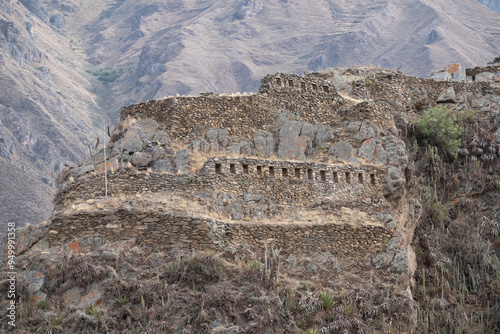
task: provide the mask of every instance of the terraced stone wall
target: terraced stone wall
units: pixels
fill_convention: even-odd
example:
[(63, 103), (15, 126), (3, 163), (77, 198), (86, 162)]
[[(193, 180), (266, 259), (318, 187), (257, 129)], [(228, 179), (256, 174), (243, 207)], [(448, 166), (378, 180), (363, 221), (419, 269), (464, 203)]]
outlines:
[(337, 111), (345, 102), (332, 84), (327, 81), (316, 78), (306, 78), (295, 75), (279, 74), (265, 77), (262, 81), (262, 85), (258, 93), (244, 96), (238, 96), (207, 94), (197, 97), (174, 97), (156, 101), (151, 101), (122, 108), (121, 113), (122, 120), (128, 117), (143, 118), (151, 118), (157, 121), (162, 129), (166, 130), (170, 136), (180, 141), (202, 134), (212, 128), (220, 128), (227, 129), (230, 135), (251, 136), (257, 131), (270, 129), (278, 115), (285, 110), (289, 111), (295, 114), (298, 120), (314, 123), (327, 123), (339, 118)]
[(104, 238), (110, 241), (117, 241), (125, 238), (135, 238), (138, 244), (150, 246), (159, 251), (183, 250), (187, 252), (195, 250), (226, 250), (231, 247), (240, 247), (245, 246), (259, 253), (263, 250), (265, 241), (282, 249), (285, 254), (295, 254), (299, 255), (311, 252), (319, 253), (327, 251), (341, 257), (366, 259), (366, 255), (385, 250), (390, 239), (394, 237), (391, 231), (380, 225), (354, 226), (334, 223), (328, 224), (260, 223), (226, 222), (213, 219), (204, 219), (158, 211), (146, 212), (121, 209), (113, 212), (92, 212), (78, 213), (54, 217), (49, 227), (49, 241), (52, 247), (67, 242), (79, 236), (92, 235)]
[[(341, 164), (335, 165), (318, 164), (310, 162), (296, 162), (253, 159), (222, 159), (214, 158), (208, 160), (199, 174), (195, 175), (174, 175), (170, 174), (141, 172), (132, 169), (128, 171), (108, 175), (108, 191), (111, 196), (122, 194), (153, 193), (164, 191), (172, 193), (190, 193), (208, 191), (213, 193), (222, 191), (240, 196), (246, 193), (256, 194), (280, 204), (290, 204), (309, 207), (313, 206), (320, 197), (334, 202), (349, 203), (376, 201), (381, 197), (383, 178), (385, 174), (385, 170), (379, 167), (371, 166), (353, 166)], [(66, 205), (74, 201), (102, 197), (104, 193), (104, 179), (103, 174), (97, 173), (81, 177), (73, 183), (67, 183), (66, 188), (60, 190), (57, 201), (57, 205)]]

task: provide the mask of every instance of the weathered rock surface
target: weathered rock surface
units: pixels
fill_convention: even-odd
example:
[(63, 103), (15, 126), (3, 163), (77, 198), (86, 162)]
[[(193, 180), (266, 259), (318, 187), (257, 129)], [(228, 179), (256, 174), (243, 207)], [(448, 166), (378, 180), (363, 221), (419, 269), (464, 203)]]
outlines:
[(346, 160), (352, 156), (354, 154), (355, 154), (356, 150), (352, 145), (344, 141), (340, 141), (333, 145), (332, 145), (328, 152), (330, 154), (336, 157), (341, 159)]

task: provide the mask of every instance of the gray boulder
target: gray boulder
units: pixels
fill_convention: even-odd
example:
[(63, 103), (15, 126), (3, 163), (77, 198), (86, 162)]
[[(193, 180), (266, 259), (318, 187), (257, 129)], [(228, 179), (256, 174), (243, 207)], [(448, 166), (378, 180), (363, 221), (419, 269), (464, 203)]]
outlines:
[(238, 155), (252, 155), (253, 153), (252, 144), (249, 140), (245, 140), (241, 142), (230, 147), (231, 154), (232, 153)]
[(152, 142), (157, 143), (160, 145), (165, 146), (166, 146), (169, 144), (169, 140), (168, 135), (165, 131), (161, 130), (156, 132), (155, 132), (151, 139)]
[(360, 128), (361, 124), (361, 121), (352, 121), (348, 123), (347, 122), (346, 129), (347, 131), (352, 132), (358, 132)]
[(193, 141), (192, 145), (194, 150), (205, 152), (217, 151), (226, 148), (229, 143), (228, 131), (225, 129), (211, 128), (213, 129), (208, 130), (204, 136), (200, 137)]
[(361, 141), (366, 140), (366, 139), (375, 137), (377, 134), (375, 129), (373, 125), (370, 121), (366, 120), (364, 120), (361, 124), (359, 131), (359, 132), (354, 135), (354, 138)]
[(166, 152), (164, 148), (160, 146), (154, 146), (152, 150), (151, 151), (152, 160), (155, 161), (165, 158)]
[(331, 143), (333, 139), (333, 136), (332, 131), (329, 126), (328, 126), (321, 124), (316, 124), (318, 125), (314, 125), (314, 137), (313, 144), (317, 147), (323, 147)]
[(390, 166), (384, 178), (383, 195), (388, 199), (392, 200), (396, 200), (402, 197), (405, 193), (404, 185), (406, 181), (400, 169), (395, 167)]
[(358, 151), (358, 155), (364, 159), (368, 162), (371, 162), (374, 158), (377, 145), (374, 139), (370, 137), (370, 139), (365, 140), (361, 146)]
[(342, 140), (336, 143), (337, 144), (332, 145), (328, 152), (330, 154), (331, 154), (336, 157), (341, 159), (346, 160), (354, 154), (355, 154), (356, 150), (352, 145)]
[[(312, 125), (308, 123), (296, 121), (286, 121), (283, 125), (279, 133), (279, 142), (277, 154), (280, 158), (291, 159), (304, 160), (306, 156), (306, 149), (308, 148), (308, 142), (310, 142), (313, 131)], [(312, 149), (312, 145), (309, 145), (310, 149), (308, 153), (310, 153)], [(303, 130), (307, 135), (302, 134)]]
[(452, 75), (452, 80), (458, 82), (464, 82), (466, 79), (466, 71), (465, 67), (460, 66), (458, 70), (455, 71)]
[(154, 162), (152, 166), (152, 170), (155, 172), (158, 172), (175, 173), (175, 167), (172, 161), (165, 159), (161, 159), (159, 160)]
[(125, 134), (123, 138), (118, 141), (115, 146), (120, 150), (127, 152), (137, 152), (142, 150), (143, 146), (143, 133), (139, 129), (135, 128), (130, 128)]
[(456, 96), (455, 91), (453, 87), (448, 87), (446, 90), (442, 91), (437, 100), (438, 103), (452, 103), (456, 101)]
[(188, 150), (181, 150), (176, 153), (176, 154), (174, 158), (174, 162), (176, 170), (181, 172), (185, 174), (189, 174), (189, 168), (190, 154)]
[(387, 153), (383, 146), (380, 144), (376, 147), (374, 155), (374, 162), (378, 164), (385, 165), (387, 162)]
[(132, 156), (130, 160), (131, 164), (137, 167), (144, 167), (148, 166), (151, 162), (152, 161), (152, 157), (149, 153), (143, 152), (135, 152)]
[(386, 145), (386, 149), (387, 157), (391, 163), (401, 166), (406, 165), (408, 162), (408, 158), (405, 154), (405, 143), (399, 140), (395, 140), (390, 142), (390, 143)]
[(429, 78), (437, 81), (450, 81), (452, 77), (451, 76), (449, 72), (445, 70), (440, 70), (438, 71), (432, 71)]
[(257, 132), (254, 138), (254, 142), (255, 150), (265, 156), (268, 156), (274, 153), (276, 146), (276, 142), (272, 133), (268, 132)]
[(495, 75), (493, 73), (489, 72), (484, 72), (477, 74), (475, 77), (475, 81), (478, 82), (489, 82), (494, 81), (494, 79)]
[(131, 129), (137, 129), (144, 134), (143, 140), (151, 140), (158, 128), (158, 124), (155, 120), (148, 118), (139, 121), (131, 126)]

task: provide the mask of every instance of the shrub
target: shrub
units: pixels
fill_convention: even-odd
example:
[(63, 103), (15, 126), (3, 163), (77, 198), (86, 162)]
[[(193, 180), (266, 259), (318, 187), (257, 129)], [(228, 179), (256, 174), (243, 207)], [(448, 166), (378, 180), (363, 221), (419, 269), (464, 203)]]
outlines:
[(256, 272), (260, 272), (260, 262), (259, 262), (255, 260), (253, 261), (252, 261), (251, 265), (251, 269)]
[(98, 307), (92, 304), (90, 305), (88, 305), (85, 309), (85, 313), (89, 315), (91, 315), (97, 317), (99, 313), (99, 311)]
[(462, 112), (440, 106), (436, 106), (424, 112), (418, 123), (420, 132), (427, 145), (434, 146), (438, 148), (445, 158), (455, 159), (461, 146), (462, 137), (464, 133), (464, 121), (472, 117), (469, 111), (462, 111)]
[(445, 227), (448, 222), (448, 210), (446, 206), (438, 202), (433, 202), (429, 208), (429, 212), (428, 213), (430, 218), (435, 226), (440, 227)]
[(333, 294), (327, 291), (323, 291), (322, 293), (321, 291), (320, 298), (321, 299), (324, 309), (326, 310), (330, 309), (333, 305), (334, 300), (333, 295)]

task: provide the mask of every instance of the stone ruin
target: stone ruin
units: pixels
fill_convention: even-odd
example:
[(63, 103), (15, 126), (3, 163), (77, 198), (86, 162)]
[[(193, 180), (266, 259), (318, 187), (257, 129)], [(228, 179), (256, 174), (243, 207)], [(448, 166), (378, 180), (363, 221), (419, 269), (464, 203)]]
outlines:
[[(103, 149), (79, 165), (61, 174), (55, 212), (48, 226), (51, 245), (58, 245), (91, 234), (111, 241), (132, 238), (139, 244), (175, 254), (210, 249), (221, 252), (237, 261), (248, 261), (262, 255), (266, 244), (283, 249), (283, 265), (298, 271), (329, 275), (343, 271), (372, 271), (385, 279), (411, 278), (415, 267), (410, 242), (421, 211), (420, 203), (411, 195), (412, 171), (401, 135), (421, 110), (440, 104), (498, 114), (500, 106), (493, 82), (452, 82), (407, 77), (400, 72), (373, 68), (349, 68), (306, 74), (302, 76), (280, 73), (264, 77), (259, 92), (250, 95), (232, 94), (222, 95), (207, 93), (197, 97), (173, 97), (124, 107), (121, 111), (121, 123), (113, 132), (104, 158)], [(104, 198), (104, 169), (108, 170), (107, 180), (108, 198)], [(450, 70), (453, 74), (462, 69), (453, 66)]]

